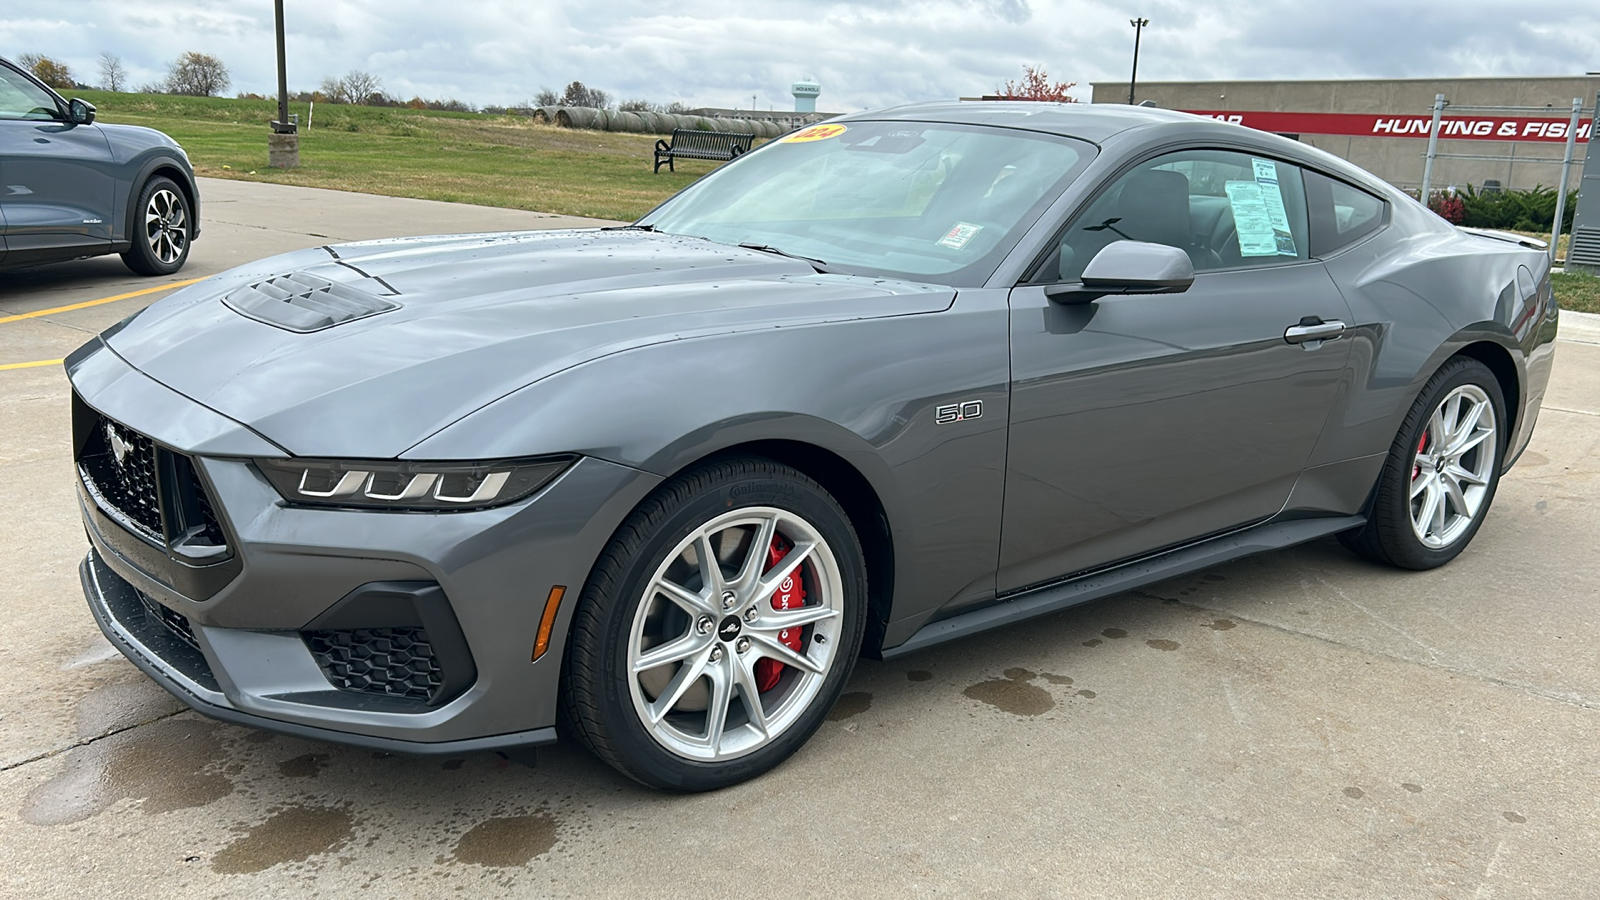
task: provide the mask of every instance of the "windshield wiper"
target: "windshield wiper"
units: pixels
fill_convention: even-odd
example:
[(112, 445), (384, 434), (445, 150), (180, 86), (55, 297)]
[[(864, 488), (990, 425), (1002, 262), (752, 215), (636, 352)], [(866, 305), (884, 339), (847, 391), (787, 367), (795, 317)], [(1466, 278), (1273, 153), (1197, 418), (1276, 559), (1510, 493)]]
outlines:
[(756, 251), (769, 253), (810, 263), (821, 273), (827, 272), (824, 268), (827, 264), (824, 260), (800, 255), (788, 252), (770, 245), (755, 243), (738, 243), (739, 247)]
[(650, 224), (627, 224), (629, 225), (609, 226), (600, 227), (600, 231), (630, 230), (659, 233), (655, 226)]

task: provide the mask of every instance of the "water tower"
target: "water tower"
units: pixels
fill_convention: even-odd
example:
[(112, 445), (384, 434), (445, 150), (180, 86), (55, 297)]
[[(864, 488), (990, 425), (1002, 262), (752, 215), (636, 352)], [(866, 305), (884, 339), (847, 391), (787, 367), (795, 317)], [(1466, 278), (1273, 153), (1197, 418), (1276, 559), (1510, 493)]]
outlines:
[(816, 112), (816, 99), (819, 95), (821, 90), (820, 85), (813, 79), (809, 77), (793, 83), (791, 91), (795, 99), (794, 112), (807, 114)]

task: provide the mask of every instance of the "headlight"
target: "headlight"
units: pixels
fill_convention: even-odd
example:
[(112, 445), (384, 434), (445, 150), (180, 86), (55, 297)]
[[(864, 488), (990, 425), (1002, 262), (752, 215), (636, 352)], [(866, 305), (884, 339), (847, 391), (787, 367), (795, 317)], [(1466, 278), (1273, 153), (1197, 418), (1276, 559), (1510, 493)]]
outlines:
[(291, 504), (400, 510), (447, 511), (481, 509), (508, 504), (529, 496), (556, 477), (572, 463), (574, 456), (475, 462), (373, 461), (349, 460), (259, 459), (254, 462), (283, 497)]

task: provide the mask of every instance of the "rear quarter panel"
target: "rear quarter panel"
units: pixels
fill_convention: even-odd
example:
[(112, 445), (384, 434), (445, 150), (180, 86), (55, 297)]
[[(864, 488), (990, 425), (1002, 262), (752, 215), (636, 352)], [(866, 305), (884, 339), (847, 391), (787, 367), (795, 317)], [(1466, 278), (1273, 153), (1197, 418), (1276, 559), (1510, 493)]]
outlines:
[[(1515, 373), (1516, 386), (1505, 394), (1515, 424), (1507, 455), (1508, 465), (1527, 443), (1550, 372), (1557, 313), (1550, 287), (1547, 255), (1507, 242), (1467, 235), (1438, 219), (1407, 198), (1395, 201), (1392, 224), (1369, 239), (1326, 259), (1326, 265), (1352, 308), (1352, 349), (1349, 391), (1311, 459), (1311, 466), (1384, 453), (1390, 447), (1405, 415), (1428, 380), (1445, 361), (1471, 344), (1487, 343), (1503, 349)], [(1536, 289), (1531, 294), (1518, 287), (1518, 268), (1526, 268)]]

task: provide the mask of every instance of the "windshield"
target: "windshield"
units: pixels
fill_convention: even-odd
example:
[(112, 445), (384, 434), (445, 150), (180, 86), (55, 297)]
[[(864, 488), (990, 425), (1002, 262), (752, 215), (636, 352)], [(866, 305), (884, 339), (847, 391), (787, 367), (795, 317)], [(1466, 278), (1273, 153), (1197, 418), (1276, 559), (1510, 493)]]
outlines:
[(859, 274), (880, 274), (959, 286), (981, 285), (1015, 243), (1093, 156), (1093, 145), (1066, 138), (1017, 130), (930, 123), (862, 121), (817, 125), (776, 140), (713, 173), (676, 195), (640, 222), (664, 232), (702, 237), (721, 243), (755, 245), (820, 262), (828, 270)]

